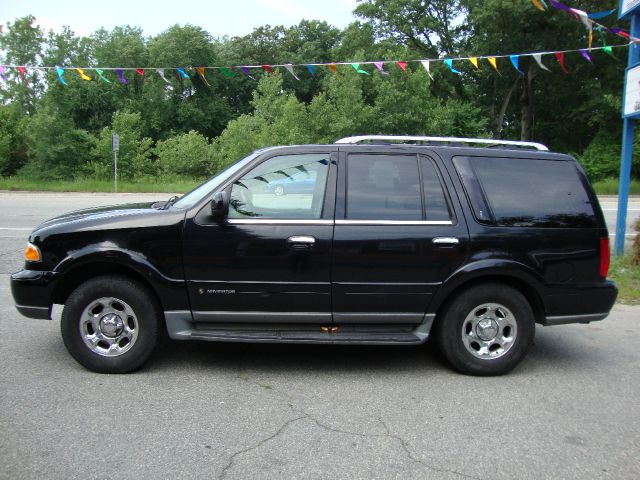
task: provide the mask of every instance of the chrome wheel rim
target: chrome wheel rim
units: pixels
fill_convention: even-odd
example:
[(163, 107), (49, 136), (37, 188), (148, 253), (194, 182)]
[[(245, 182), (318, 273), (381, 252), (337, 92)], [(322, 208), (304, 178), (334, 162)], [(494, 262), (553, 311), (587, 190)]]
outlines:
[(139, 324), (135, 313), (129, 304), (115, 297), (102, 297), (91, 302), (82, 313), (79, 326), (82, 339), (85, 344), (92, 352), (102, 356), (112, 357), (122, 355), (131, 349), (136, 342), (138, 336)]
[(515, 317), (511, 311), (503, 305), (496, 303), (485, 303), (473, 308), (464, 320), (461, 333), (464, 346), (474, 357), (484, 360), (496, 359), (506, 354), (513, 346), (517, 337), (517, 325)]

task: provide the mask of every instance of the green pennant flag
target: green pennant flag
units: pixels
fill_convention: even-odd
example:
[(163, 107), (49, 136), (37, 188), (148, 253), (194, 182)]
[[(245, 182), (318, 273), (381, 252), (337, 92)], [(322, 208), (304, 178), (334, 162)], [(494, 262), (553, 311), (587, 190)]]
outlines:
[(235, 77), (237, 74), (229, 69), (230, 68), (220, 68), (220, 73), (224, 76), (229, 78), (231, 77)]
[(357, 73), (361, 74), (370, 75), (370, 73), (360, 68), (360, 67), (359, 63), (352, 63), (351, 66), (355, 69)]
[(612, 48), (613, 47), (605, 45), (602, 50), (609, 55), (613, 57), (613, 53)]
[(107, 83), (111, 83), (111, 81), (106, 78), (103, 74), (103, 70), (101, 69), (95, 69), (95, 70), (98, 75), (103, 81)]

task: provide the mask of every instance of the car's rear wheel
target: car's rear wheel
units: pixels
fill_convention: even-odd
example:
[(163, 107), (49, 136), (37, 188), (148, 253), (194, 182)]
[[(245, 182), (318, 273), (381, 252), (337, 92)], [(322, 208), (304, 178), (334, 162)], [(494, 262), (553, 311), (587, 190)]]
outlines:
[(62, 314), (61, 331), (65, 346), (74, 359), (88, 369), (102, 373), (125, 373), (140, 367), (149, 357), (157, 344), (160, 330), (160, 309), (153, 295), (141, 284), (123, 276), (102, 276), (90, 280), (80, 285), (68, 298)]
[(479, 375), (498, 375), (508, 372), (518, 364), (524, 357), (533, 340), (535, 333), (535, 319), (529, 302), (518, 290), (503, 284), (492, 283), (468, 288), (457, 295), (445, 306), (436, 326), (436, 335), (439, 346), (447, 360), (458, 370), (466, 374)]

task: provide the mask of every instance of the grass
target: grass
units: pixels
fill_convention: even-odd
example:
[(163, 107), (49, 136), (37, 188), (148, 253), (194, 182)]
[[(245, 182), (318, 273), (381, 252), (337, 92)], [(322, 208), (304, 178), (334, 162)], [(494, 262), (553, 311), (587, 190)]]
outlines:
[[(595, 190), (598, 195), (614, 195), (618, 194), (618, 188), (619, 180), (616, 178), (610, 178), (594, 182), (592, 184)], [(630, 194), (635, 195), (640, 195), (640, 181), (635, 179), (631, 181), (630, 188)]]
[[(0, 177), (0, 190), (13, 190), (68, 192), (114, 192), (114, 182), (90, 179), (82, 179), (63, 181), (32, 180), (19, 177)], [(148, 179), (133, 182), (129, 181), (118, 181), (118, 192), (127, 193), (184, 193), (192, 189), (204, 180), (186, 178), (167, 181)]]
[(631, 262), (631, 255), (626, 255), (622, 257), (612, 257), (610, 271), (608, 277), (616, 282), (619, 292), (617, 301), (621, 303), (632, 305), (640, 305), (640, 265), (633, 265)]

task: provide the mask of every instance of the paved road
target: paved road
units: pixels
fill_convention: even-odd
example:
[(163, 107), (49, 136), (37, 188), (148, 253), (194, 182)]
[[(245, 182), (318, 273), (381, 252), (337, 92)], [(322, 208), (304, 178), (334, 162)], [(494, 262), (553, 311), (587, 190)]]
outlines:
[[(470, 378), (451, 372), (432, 347), (364, 347), (233, 345), (170, 342), (139, 372), (128, 375), (100, 375), (84, 370), (69, 357), (59, 337), (59, 323), (21, 318), (12, 306), (7, 275), (3, 275), (0, 287), (0, 478), (95, 479), (181, 478), (224, 479), (336, 478), (537, 479), (635, 479), (640, 477), (640, 307), (616, 306), (609, 319), (594, 324), (539, 328), (530, 355), (512, 374), (498, 378)], [(159, 197), (151, 196), (0, 194), (0, 227), (28, 228), (54, 213), (84, 206)], [(26, 230), (0, 230), (0, 271), (4, 274), (19, 268)]]

